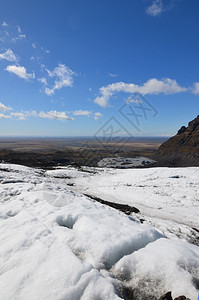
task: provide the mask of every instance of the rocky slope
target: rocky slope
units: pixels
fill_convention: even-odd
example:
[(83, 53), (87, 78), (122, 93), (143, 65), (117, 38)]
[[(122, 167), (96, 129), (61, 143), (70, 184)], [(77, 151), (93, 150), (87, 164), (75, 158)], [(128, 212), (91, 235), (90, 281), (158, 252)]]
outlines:
[(184, 166), (192, 164), (197, 165), (199, 165), (199, 114), (195, 119), (188, 123), (188, 127), (183, 126), (181, 127), (176, 135), (168, 140), (159, 147), (158, 152), (158, 153), (162, 158), (163, 159), (167, 160), (167, 163), (173, 165), (184, 165)]

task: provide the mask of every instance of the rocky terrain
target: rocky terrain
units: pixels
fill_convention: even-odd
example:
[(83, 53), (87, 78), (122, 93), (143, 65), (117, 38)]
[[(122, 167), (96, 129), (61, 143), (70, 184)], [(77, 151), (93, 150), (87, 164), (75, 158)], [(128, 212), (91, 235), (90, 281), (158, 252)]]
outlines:
[(199, 114), (195, 119), (189, 122), (187, 127), (183, 126), (179, 129), (177, 134), (162, 144), (158, 149), (159, 161), (162, 161), (162, 165), (181, 166), (199, 165)]

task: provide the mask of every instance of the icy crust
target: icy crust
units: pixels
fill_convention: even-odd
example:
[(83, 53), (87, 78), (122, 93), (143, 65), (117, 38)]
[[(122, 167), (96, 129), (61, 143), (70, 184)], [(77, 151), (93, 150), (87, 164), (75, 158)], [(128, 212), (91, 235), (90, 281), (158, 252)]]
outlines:
[[(99, 212), (90, 215), (86, 215), (79, 217), (74, 226), (73, 229), (75, 233), (73, 237), (68, 239), (67, 243), (80, 258), (92, 264), (96, 269), (109, 269), (123, 256), (144, 247), (149, 243), (163, 236), (157, 230), (145, 225), (141, 226), (131, 221), (127, 218), (116, 214), (113, 216), (112, 212), (107, 214), (104, 210), (99, 209)], [(98, 215), (102, 213), (102, 217)]]
[[(156, 229), (147, 225), (141, 225), (115, 210), (99, 204), (84, 196), (70, 190), (62, 180), (56, 178), (42, 177), (40, 171), (27, 168), (7, 165), (5, 171), (1, 171), (1, 179), (8, 181), (0, 185), (1, 202), (0, 231), (0, 251), (1, 263), (0, 270), (1, 274), (0, 287), (2, 299), (107, 299), (118, 299), (111, 279), (103, 276), (99, 269), (110, 268), (123, 256), (141, 248), (162, 236)], [(13, 182), (9, 179), (16, 178), (17, 173), (17, 181)], [(1, 170), (6, 167), (1, 165)]]
[(163, 238), (165, 239), (160, 239), (146, 246), (145, 248), (124, 257), (116, 264), (113, 271), (116, 277), (126, 281), (126, 284), (131, 286), (132, 289), (140, 287), (140, 299), (142, 299), (143, 295), (155, 295), (158, 297), (171, 290), (174, 299), (180, 295), (186, 295), (187, 298), (193, 299), (197, 299), (199, 290), (199, 248), (186, 242), (177, 241), (173, 241)]
[[(124, 187), (124, 180), (129, 181), (136, 178), (134, 173), (121, 173), (116, 181), (117, 170), (96, 170), (88, 168), (82, 171), (71, 168), (63, 168), (59, 170), (46, 171), (7, 164), (0, 164), (0, 283), (1, 299), (60, 300), (121, 299), (118, 286), (129, 285), (132, 290), (137, 289), (143, 292), (142, 295), (153, 295), (154, 299), (163, 292), (171, 290), (178, 296), (184, 294), (191, 299), (196, 299), (196, 294), (199, 287), (199, 258), (198, 247), (184, 242), (166, 239), (160, 230), (149, 225), (139, 223), (133, 216), (129, 217), (114, 209), (101, 204), (85, 196), (81, 192), (82, 188), (80, 184), (85, 184), (84, 188), (91, 187), (90, 183), (95, 184), (94, 189), (98, 194), (106, 177), (108, 182), (104, 190), (104, 195), (113, 184), (123, 188), (123, 195), (120, 199), (122, 203), (128, 195), (128, 186)], [(196, 168), (189, 170), (189, 180), (187, 172), (186, 182), (193, 181), (196, 186), (198, 172)], [(163, 174), (164, 170), (160, 169), (156, 171), (156, 178), (161, 177), (160, 182), (165, 180), (179, 180), (176, 178), (168, 179), (171, 173)], [(77, 184), (72, 191), (67, 181), (74, 182), (80, 180), (78, 188)], [(141, 181), (145, 173), (148, 180), (148, 169), (141, 175), (137, 173)], [(142, 300), (148, 298), (140, 296)]]
[(199, 204), (199, 168), (195, 167), (190, 168), (158, 168), (122, 170), (108, 169), (102, 174), (94, 174), (89, 178), (77, 178), (73, 181), (78, 190), (94, 196), (102, 198), (104, 200), (126, 204), (137, 207), (143, 214), (154, 217), (160, 217), (163, 219), (171, 220), (186, 224), (199, 229), (199, 220), (198, 216)]
[(63, 167), (60, 169), (50, 170), (45, 172), (45, 175), (51, 177), (67, 179), (79, 177), (87, 177), (91, 174), (85, 171), (80, 171), (73, 167), (69, 166), (70, 167)]

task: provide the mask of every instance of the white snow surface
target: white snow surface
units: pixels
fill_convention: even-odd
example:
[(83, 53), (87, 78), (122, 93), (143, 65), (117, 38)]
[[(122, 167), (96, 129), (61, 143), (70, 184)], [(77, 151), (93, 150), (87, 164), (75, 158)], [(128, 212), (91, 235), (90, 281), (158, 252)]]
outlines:
[[(136, 299), (144, 299), (143, 295), (151, 295), (156, 299), (166, 292), (172, 290), (174, 296), (185, 295), (191, 299), (197, 299), (199, 284), (199, 247), (185, 241), (194, 238), (191, 227), (198, 228), (198, 207), (199, 203), (198, 192), (199, 168), (169, 169), (165, 168), (134, 170), (125, 170), (90, 168), (86, 167), (79, 170), (72, 167), (61, 168), (47, 171), (9, 164), (0, 164), (0, 299), (6, 300), (15, 299), (69, 300), (88, 299), (96, 300), (113, 299), (124, 299), (121, 290), (121, 286), (140, 290)], [(117, 210), (101, 204), (82, 194), (84, 193), (99, 197), (105, 200), (115, 202), (127, 204), (138, 207), (143, 214), (128, 216)], [(139, 218), (143, 217), (147, 220), (143, 225), (139, 222)], [(180, 234), (176, 233), (181, 228)]]
[(177, 222), (193, 226), (199, 227), (199, 167), (191, 167), (189, 168), (158, 168), (136, 169), (119, 170), (111, 169), (104, 169), (104, 174), (95, 174), (88, 179), (86, 178), (78, 178), (75, 180), (75, 184), (78, 188), (78, 190), (101, 198), (104, 200), (131, 205), (136, 207), (146, 215), (154, 217), (160, 217), (164, 219), (177, 221)]

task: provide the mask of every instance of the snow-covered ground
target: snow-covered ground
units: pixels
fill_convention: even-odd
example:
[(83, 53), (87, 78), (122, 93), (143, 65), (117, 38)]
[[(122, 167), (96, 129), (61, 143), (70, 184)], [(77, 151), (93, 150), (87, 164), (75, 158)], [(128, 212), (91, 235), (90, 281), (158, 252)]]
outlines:
[[(79, 170), (71, 167), (61, 168), (50, 171), (39, 170), (16, 165), (0, 164), (0, 299), (6, 300), (11, 299), (73, 300), (84, 299), (101, 300), (127, 299), (126, 291), (131, 292), (133, 299), (156, 299), (171, 289), (174, 298), (184, 294), (192, 300), (196, 299), (199, 292), (199, 249), (197, 245), (198, 239), (199, 220), (198, 216), (199, 210), (199, 168), (189, 168), (173, 169), (161, 168), (122, 170), (84, 167)], [(100, 204), (84, 194), (98, 197), (104, 200), (137, 207), (141, 213), (128, 216), (121, 212), (106, 205)], [(145, 219), (142, 225), (138, 219)]]
[(105, 169), (103, 174), (94, 174), (88, 178), (82, 177), (76, 178), (74, 182), (78, 190), (85, 193), (97, 196), (105, 200), (136, 206), (145, 215), (168, 220), (173, 220), (180, 223), (199, 227), (199, 219), (198, 215), (199, 201), (199, 168), (195, 167), (190, 168), (158, 168), (136, 169), (121, 170)]

